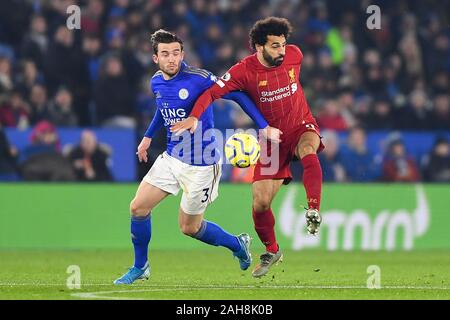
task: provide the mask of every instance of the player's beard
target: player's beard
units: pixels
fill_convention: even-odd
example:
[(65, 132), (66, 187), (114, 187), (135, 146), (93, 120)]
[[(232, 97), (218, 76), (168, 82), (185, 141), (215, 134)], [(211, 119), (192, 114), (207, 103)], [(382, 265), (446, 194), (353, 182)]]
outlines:
[(282, 64), (284, 59), (284, 56), (280, 56), (276, 58), (272, 58), (268, 52), (266, 51), (264, 47), (263, 48), (263, 57), (266, 62), (271, 66), (278, 66)]

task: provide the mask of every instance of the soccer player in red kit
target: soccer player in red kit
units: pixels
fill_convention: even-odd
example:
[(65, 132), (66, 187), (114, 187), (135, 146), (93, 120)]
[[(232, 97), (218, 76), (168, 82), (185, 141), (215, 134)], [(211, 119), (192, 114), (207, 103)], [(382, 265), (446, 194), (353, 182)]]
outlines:
[[(264, 174), (266, 163), (260, 159), (255, 167), (252, 187), (253, 197), (253, 218), (256, 231), (267, 252), (261, 255), (259, 264), (252, 273), (254, 277), (260, 277), (266, 274), (271, 266), (282, 259), (282, 254), (277, 243), (274, 230), (275, 220), (271, 208), (271, 203), (282, 184), (288, 184), (292, 179), (289, 163), (296, 157), (300, 160), (303, 167), (303, 183), (306, 191), (308, 206), (306, 213), (307, 232), (317, 235), (322, 220), (319, 213), (322, 181), (322, 172), (317, 155), (323, 148), (317, 123), (311, 113), (299, 81), (300, 70), (303, 54), (297, 46), (285, 44), (292, 31), (292, 27), (286, 18), (270, 17), (255, 23), (249, 34), (252, 48), (257, 52), (245, 58), (234, 66), (211, 87), (198, 98), (189, 117), (183, 121), (172, 125), (172, 131), (180, 133), (185, 130), (195, 130), (199, 118), (212, 101), (221, 97), (231, 91), (238, 90), (246, 92), (253, 100), (271, 127), (278, 128), (282, 134), (278, 149), (279, 170), (271, 174)], [(265, 154), (270, 157), (270, 140)]]

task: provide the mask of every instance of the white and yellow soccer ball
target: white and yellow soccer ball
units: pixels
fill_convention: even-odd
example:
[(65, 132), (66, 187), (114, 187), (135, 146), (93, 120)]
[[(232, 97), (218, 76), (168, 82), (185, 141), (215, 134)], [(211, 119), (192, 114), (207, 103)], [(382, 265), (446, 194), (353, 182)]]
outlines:
[(260, 146), (257, 140), (253, 135), (245, 133), (235, 133), (228, 139), (225, 145), (225, 155), (228, 160), (233, 166), (241, 168), (246, 168), (256, 163), (260, 156)]

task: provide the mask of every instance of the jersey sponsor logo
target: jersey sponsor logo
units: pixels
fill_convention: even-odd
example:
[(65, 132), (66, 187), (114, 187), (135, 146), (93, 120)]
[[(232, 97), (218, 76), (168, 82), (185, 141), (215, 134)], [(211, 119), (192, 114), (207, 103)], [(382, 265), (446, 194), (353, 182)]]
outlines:
[(185, 100), (189, 97), (189, 93), (187, 89), (183, 88), (181, 89), (180, 89), (178, 94), (180, 99)]
[(162, 113), (163, 118), (185, 118), (187, 113), (186, 112), (184, 109), (180, 108), (169, 108), (165, 109), (160, 109), (161, 115)]
[(228, 72), (224, 74), (221, 78), (222, 79), (225, 81), (229, 81), (231, 78), (231, 74)]
[(217, 78), (215, 75), (211, 75), (210, 77), (211, 81), (216, 82), (217, 82), (218, 79)]
[(163, 109), (159, 109), (164, 120), (165, 124), (165, 126), (173, 125), (177, 122), (181, 121), (186, 118), (187, 113), (185, 109), (181, 108), (168, 108), (170, 107)]
[(262, 102), (271, 102), (276, 101), (282, 99), (291, 95), (290, 88), (289, 84), (288, 86), (283, 87), (272, 91), (261, 91), (261, 95), (260, 100)]
[(272, 91), (261, 91), (261, 95), (260, 100), (262, 102), (271, 102), (283, 99), (292, 95), (297, 91), (298, 87), (297, 88), (297, 83), (293, 83), (291, 84), (277, 89)]
[(266, 86), (267, 84), (267, 80), (260, 80), (258, 84), (259, 87)]

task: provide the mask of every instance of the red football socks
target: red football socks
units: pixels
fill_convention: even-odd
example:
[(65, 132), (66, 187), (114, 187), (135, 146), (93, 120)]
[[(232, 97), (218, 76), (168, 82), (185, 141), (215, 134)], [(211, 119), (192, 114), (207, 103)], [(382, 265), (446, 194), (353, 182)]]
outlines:
[(319, 160), (317, 154), (309, 154), (302, 158), (301, 161), (303, 168), (303, 182), (307, 197), (308, 204), (308, 208), (320, 209), (320, 202), (322, 182), (322, 171)]
[(261, 212), (256, 212), (253, 208), (252, 214), (256, 231), (262, 243), (266, 246), (266, 250), (269, 252), (274, 253), (278, 252), (278, 245), (276, 241), (275, 233), (274, 228), (275, 223), (275, 219), (271, 209)]

